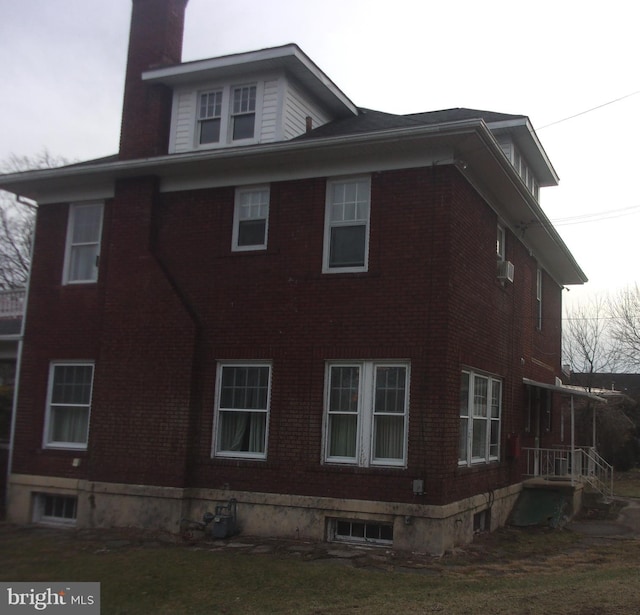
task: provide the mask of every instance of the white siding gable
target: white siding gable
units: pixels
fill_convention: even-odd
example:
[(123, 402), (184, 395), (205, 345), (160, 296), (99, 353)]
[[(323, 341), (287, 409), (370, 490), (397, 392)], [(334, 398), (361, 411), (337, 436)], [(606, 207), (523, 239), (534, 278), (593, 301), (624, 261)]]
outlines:
[(313, 129), (330, 121), (331, 117), (308, 97), (297, 85), (289, 81), (287, 84), (284, 105), (284, 130), (283, 139), (287, 140), (303, 134), (306, 130), (306, 117), (311, 117)]
[(189, 151), (194, 149), (197, 93), (192, 89), (186, 90), (178, 90), (174, 92), (173, 100), (172, 119), (172, 125), (169, 149), (169, 153), (176, 153)]
[[(283, 72), (272, 73), (242, 77), (242, 83), (255, 83), (258, 91), (256, 111), (256, 129), (255, 138), (244, 144), (265, 143), (288, 140), (303, 134), (306, 130), (306, 118), (310, 116), (314, 129), (332, 120), (331, 114), (323, 109), (299, 84), (295, 83)], [(179, 87), (174, 89), (169, 153), (180, 153), (202, 149), (219, 148), (231, 145), (243, 145), (242, 143), (219, 142), (202, 146), (198, 144), (198, 129), (197, 125), (198, 103), (200, 93), (219, 88), (227, 91), (235, 85), (240, 85), (234, 79), (227, 82), (201, 82)], [(228, 115), (228, 106), (223, 106), (223, 116), (223, 122), (230, 122)]]
[(282, 132), (279, 128), (279, 119), (281, 115), (279, 112), (279, 102), (281, 98), (279, 94), (283, 87), (282, 80), (274, 79), (264, 82), (263, 98), (262, 105), (262, 123), (260, 133), (259, 141), (265, 143), (280, 140)]

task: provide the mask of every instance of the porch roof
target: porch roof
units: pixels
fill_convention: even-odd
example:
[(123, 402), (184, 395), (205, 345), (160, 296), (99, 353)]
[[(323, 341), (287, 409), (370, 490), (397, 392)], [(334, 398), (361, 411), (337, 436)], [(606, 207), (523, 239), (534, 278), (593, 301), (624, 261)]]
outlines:
[(606, 404), (607, 400), (603, 397), (599, 396), (587, 391), (580, 387), (561, 384), (550, 384), (537, 381), (524, 377), (522, 382), (526, 385), (547, 389), (560, 394), (578, 397), (582, 397), (597, 401)]

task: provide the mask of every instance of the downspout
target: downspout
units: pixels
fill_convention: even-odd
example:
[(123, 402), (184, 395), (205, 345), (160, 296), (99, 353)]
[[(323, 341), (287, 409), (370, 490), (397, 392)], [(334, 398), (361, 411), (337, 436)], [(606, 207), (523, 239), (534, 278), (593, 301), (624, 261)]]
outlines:
[[(197, 311), (173, 274), (159, 246), (160, 220), (159, 211), (159, 192), (158, 181), (156, 177), (156, 185), (154, 191), (150, 221), (149, 251), (172, 290), (187, 313), (195, 328), (193, 354), (191, 361), (191, 372), (189, 418), (189, 443), (194, 441), (197, 422), (196, 418), (200, 411), (201, 389), (200, 369), (202, 364), (201, 358), (204, 352), (204, 328)], [(190, 454), (194, 447), (189, 447), (185, 457), (185, 467), (184, 474), (186, 480)]]
[[(9, 507), (9, 489), (13, 463), (13, 453), (17, 418), (18, 398), (21, 370), (24, 336), (27, 314), (27, 309), (30, 289), (33, 257), (37, 228), (37, 206), (27, 205), (36, 210), (36, 220), (34, 220), (34, 226), (30, 252), (29, 268), (23, 306), (23, 311), (17, 351), (12, 406), (9, 447), (7, 465), (6, 484), (4, 496), (5, 514)], [(28, 205), (21, 200), (20, 195), (16, 195), (19, 202)]]
[(572, 395), (570, 396), (571, 414), (571, 485), (574, 486), (575, 484), (575, 419), (574, 396)]

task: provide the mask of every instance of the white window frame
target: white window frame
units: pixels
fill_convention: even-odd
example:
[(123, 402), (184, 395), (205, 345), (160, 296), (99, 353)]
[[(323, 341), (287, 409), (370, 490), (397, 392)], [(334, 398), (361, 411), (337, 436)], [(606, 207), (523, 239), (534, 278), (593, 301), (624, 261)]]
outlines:
[[(262, 124), (262, 116), (264, 85), (263, 80), (254, 80), (240, 83), (213, 83), (209, 86), (201, 88), (194, 92), (195, 101), (191, 104), (195, 104), (194, 115), (193, 143), (195, 149), (209, 149), (237, 145), (244, 145), (259, 142)], [(218, 141), (214, 141), (206, 143), (201, 143), (201, 121), (211, 118), (202, 118), (200, 113), (201, 99), (203, 95), (211, 94), (221, 92), (222, 97), (220, 117), (220, 132)], [(234, 92), (239, 89), (255, 87), (255, 109), (251, 111), (234, 112)], [(234, 117), (249, 114), (254, 114), (254, 129), (253, 136), (244, 138), (233, 139)]]
[[(247, 251), (262, 250), (266, 249), (268, 240), (269, 213), (270, 205), (270, 188), (267, 184), (262, 186), (257, 186), (237, 188), (235, 194), (234, 214), (232, 240), (232, 251)], [(239, 244), (240, 236), (240, 227), (243, 222), (257, 220), (264, 220), (265, 227), (263, 241), (259, 243), (242, 245)], [(251, 202), (247, 204), (245, 197), (249, 198)], [(250, 209), (249, 213), (247, 216), (246, 207)], [(256, 196), (260, 199), (257, 203), (255, 200)], [(254, 216), (257, 207), (258, 216)], [(262, 207), (265, 211), (261, 212)]]
[(504, 262), (506, 259), (506, 233), (504, 225), (498, 223), (497, 228), (496, 246), (496, 250), (497, 260), (500, 262)]
[[(90, 361), (55, 361), (50, 364), (43, 440), (43, 447), (49, 449), (87, 450), (88, 445), (93, 389), (93, 384), (95, 372), (95, 363)], [(80, 403), (66, 403), (54, 401), (54, 390), (56, 371), (58, 367), (82, 367), (91, 369), (91, 376), (89, 386), (89, 398), (86, 402)], [(84, 441), (75, 441), (57, 440), (53, 439), (54, 416), (56, 408), (72, 408), (85, 409), (87, 414), (86, 423), (86, 436)]]
[[(407, 459), (410, 387), (411, 376), (410, 361), (372, 361), (330, 361), (326, 363), (325, 386), (324, 459), (326, 463), (344, 464), (365, 467), (383, 466), (388, 467), (406, 467)], [(404, 401), (402, 413), (388, 413), (376, 411), (376, 400), (378, 368), (404, 368)], [(375, 457), (376, 420), (385, 416), (402, 417), (403, 422), (402, 435), (402, 456), (390, 458)], [(358, 383), (355, 403), (356, 411), (332, 410), (331, 405), (331, 396), (333, 385), (333, 368), (352, 368), (358, 370)], [(355, 451), (353, 456), (331, 455), (331, 431), (333, 418), (339, 416), (355, 416), (356, 423), (355, 434)]]
[[(32, 519), (34, 523), (40, 523), (50, 525), (55, 525), (76, 526), (77, 514), (78, 500), (77, 496), (53, 493), (36, 493), (34, 495)], [(63, 511), (63, 515), (47, 514), (47, 499), (50, 499), (50, 504), (53, 504), (54, 508), (59, 508), (61, 504)], [(68, 505), (72, 505), (71, 514), (65, 516), (64, 513), (68, 512)]]
[[(272, 378), (272, 362), (261, 361), (249, 362), (220, 362), (217, 367), (214, 430), (212, 440), (213, 445), (212, 456), (217, 457), (246, 459), (263, 460), (267, 458)], [(223, 388), (224, 369), (235, 369), (238, 368), (268, 368), (268, 381), (266, 395), (266, 403), (264, 408), (249, 408), (221, 407)], [(223, 449), (221, 440), (223, 434), (222, 427), (225, 413), (243, 413), (247, 412), (258, 415), (265, 415), (263, 450), (254, 452), (248, 451)]]
[[(248, 83), (250, 84), (237, 85), (233, 86), (230, 91), (230, 109), (229, 114), (230, 118), (229, 135), (232, 142), (251, 140), (255, 139), (257, 127), (258, 87), (256, 83)], [(243, 118), (249, 116), (253, 116), (253, 135), (249, 137), (244, 137), (234, 138), (236, 118)], [(254, 89), (253, 102), (253, 108), (249, 105), (244, 108), (244, 102), (251, 103), (251, 97), (245, 99), (243, 94), (245, 90), (250, 90)], [(236, 109), (236, 94), (240, 91), (240, 103), (243, 108)]]
[[(371, 218), (371, 176), (363, 176), (329, 179), (326, 186), (325, 225), (323, 255), (323, 273), (352, 273), (368, 271), (370, 222)], [(333, 228), (365, 226), (363, 263), (359, 265), (336, 265), (331, 263), (332, 233)], [(342, 220), (334, 220), (334, 205), (339, 206), (340, 202), (333, 204), (334, 187), (353, 185), (359, 186), (356, 190), (365, 189), (366, 199), (358, 199), (358, 204), (355, 208), (353, 217), (347, 215), (346, 204), (342, 202), (344, 214)], [(362, 216), (358, 217), (357, 209), (364, 204), (366, 208), (366, 218)]]
[[(197, 120), (197, 124), (196, 137), (199, 145), (206, 146), (220, 143), (223, 130), (223, 111), (224, 91), (220, 88), (215, 88), (204, 91), (198, 93), (196, 114)], [(202, 142), (202, 131), (203, 123), (212, 120), (219, 120), (219, 129), (218, 140), (212, 141)], [(206, 113), (204, 114), (201, 113), (202, 107), (202, 99), (204, 96), (208, 97), (216, 95), (216, 97), (220, 96), (220, 112), (216, 114), (215, 109), (213, 114)]]
[[(466, 369), (462, 370), (460, 386), (461, 390), (459, 428), (459, 445), (458, 466), (468, 466), (497, 461), (500, 459), (500, 446), (502, 422), (502, 399), (504, 386), (502, 379), (480, 372)], [(478, 427), (484, 426), (484, 455), (474, 455), (474, 431)], [(480, 382), (486, 382), (486, 395), (481, 398), (485, 400), (485, 411), (481, 405), (476, 405), (477, 396), (475, 389), (479, 388)], [(468, 383), (466, 401), (463, 395), (465, 378)], [(495, 441), (492, 437), (492, 424), (496, 427)], [(497, 405), (494, 395), (498, 392)], [(460, 454), (464, 449), (464, 455)]]
[[(63, 274), (63, 284), (79, 284), (96, 283), (98, 279), (103, 224), (104, 220), (104, 203), (100, 201), (90, 202), (72, 203), (69, 207)], [(93, 241), (81, 242), (74, 242), (74, 232), (78, 213), (82, 208), (97, 207), (100, 211), (100, 224), (97, 235), (97, 239)], [(76, 278), (72, 277), (73, 254), (75, 249), (86, 247), (95, 246), (95, 260), (91, 276), (87, 278)]]
[(328, 520), (328, 540), (335, 542), (343, 542), (353, 544), (393, 545), (393, 523), (388, 521), (383, 522), (369, 519), (361, 519), (334, 518)]
[(542, 288), (543, 278), (542, 273), (542, 269), (538, 267), (536, 271), (536, 328), (538, 331), (542, 331), (543, 321)]

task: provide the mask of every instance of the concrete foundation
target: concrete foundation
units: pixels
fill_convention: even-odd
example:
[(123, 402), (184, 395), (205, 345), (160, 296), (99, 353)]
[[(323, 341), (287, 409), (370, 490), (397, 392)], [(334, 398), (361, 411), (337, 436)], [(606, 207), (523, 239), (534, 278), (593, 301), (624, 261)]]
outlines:
[(214, 512), (216, 505), (235, 498), (237, 502), (237, 521), (242, 534), (266, 537), (322, 541), (331, 539), (333, 525), (336, 520), (361, 521), (393, 527), (392, 549), (440, 555), (456, 546), (472, 542), (475, 528), (494, 530), (505, 524), (522, 488), (520, 484), (440, 506), (277, 494), (211, 489), (182, 489), (136, 485), (90, 482), (51, 477), (13, 474), (11, 478), (8, 491), (7, 519), (12, 523), (27, 524), (38, 520), (34, 515), (38, 494), (44, 494), (77, 497), (76, 527), (138, 527), (178, 533), (182, 518), (200, 520), (205, 512)]

